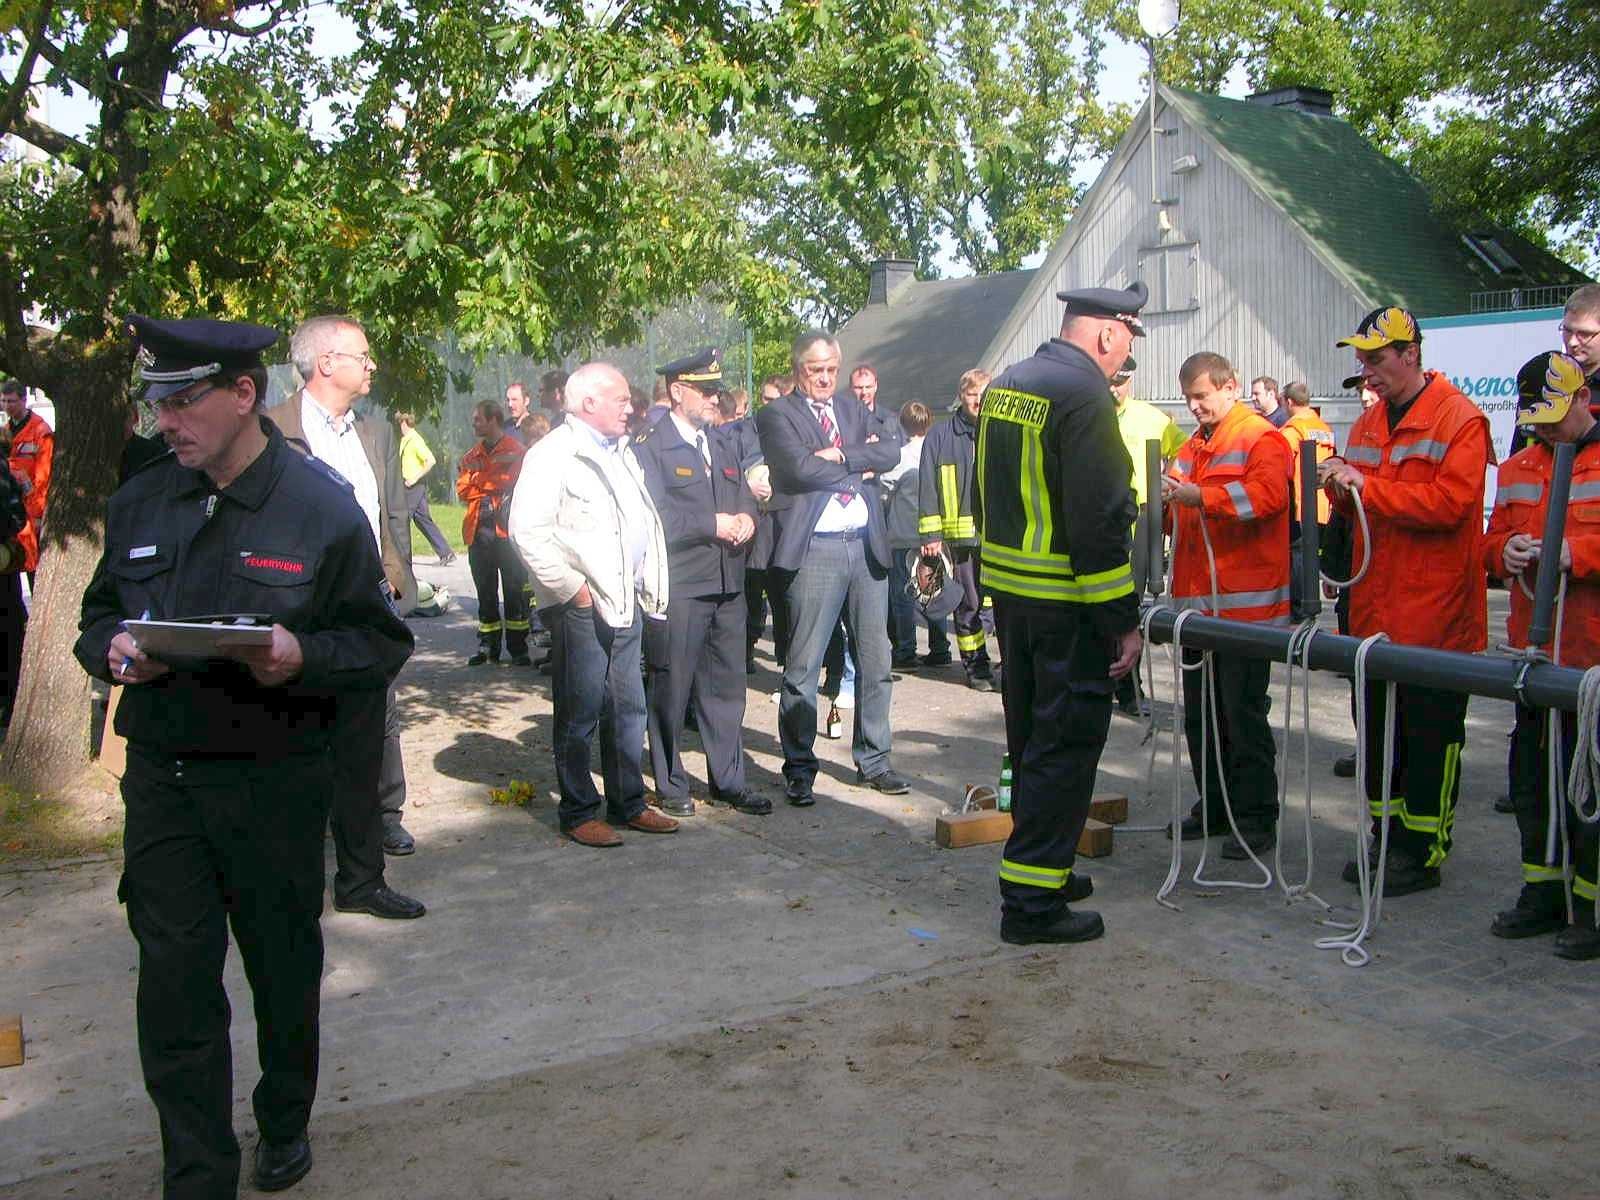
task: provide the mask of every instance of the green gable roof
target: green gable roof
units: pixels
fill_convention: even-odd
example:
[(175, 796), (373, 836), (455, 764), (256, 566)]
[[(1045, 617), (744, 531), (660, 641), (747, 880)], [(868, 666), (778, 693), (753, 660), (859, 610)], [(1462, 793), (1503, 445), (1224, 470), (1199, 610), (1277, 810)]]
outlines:
[(1178, 110), (1239, 163), (1259, 190), (1272, 199), (1375, 305), (1397, 303), (1422, 316), (1469, 312), (1471, 293), (1517, 287), (1586, 282), (1583, 274), (1510, 231), (1485, 226), (1522, 266), (1525, 275), (1497, 274), (1463, 242), (1460, 232), (1447, 226), (1433, 211), (1427, 191), (1402, 166), (1379, 153), (1343, 120), (1172, 88), (1162, 88)]

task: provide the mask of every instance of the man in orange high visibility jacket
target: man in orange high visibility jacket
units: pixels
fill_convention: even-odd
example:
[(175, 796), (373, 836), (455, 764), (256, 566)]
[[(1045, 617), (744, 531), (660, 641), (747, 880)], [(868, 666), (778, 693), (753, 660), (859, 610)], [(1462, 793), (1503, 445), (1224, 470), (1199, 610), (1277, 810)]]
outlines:
[(23, 492), (24, 507), (28, 521), (18, 540), (24, 552), (23, 569), (28, 573), (30, 588), (39, 562), (40, 528), (45, 512), (53, 460), (53, 432), (40, 415), (26, 406), (26, 389), (15, 381), (7, 381), (0, 390), (0, 407), (10, 419), (11, 435), (8, 469)]
[[(1330, 459), (1321, 472), (1336, 507), (1353, 514), (1352, 491), (1360, 494), (1372, 533), (1369, 546), (1354, 529), (1353, 563), (1371, 562), (1350, 596), (1350, 633), (1363, 638), (1383, 631), (1396, 642), (1467, 652), (1483, 650), (1487, 631), (1486, 579), (1481, 557), (1484, 475), (1492, 454), (1487, 418), (1439, 372), (1423, 371), (1419, 329), (1412, 314), (1396, 306), (1368, 313), (1356, 333), (1337, 343), (1356, 349), (1363, 387), (1371, 387), (1380, 399), (1364, 411), (1351, 429), (1344, 457)], [(1404, 684), (1397, 689), (1394, 758), (1384, 762), (1385, 685), (1368, 683), (1366, 698), (1368, 778), (1363, 782), (1376, 829), (1385, 770), (1391, 782), (1390, 852), (1384, 896), (1404, 895), (1439, 885), (1439, 869), (1450, 849), (1468, 696)], [(1357, 881), (1357, 863), (1350, 861), (1343, 872), (1347, 882)]]
[[(1533, 581), (1541, 555), (1555, 444), (1574, 443), (1577, 447), (1559, 564), (1567, 575), (1558, 650), (1542, 645), (1562, 665), (1584, 668), (1600, 664), (1600, 426), (1590, 409), (1591, 390), (1585, 383), (1582, 363), (1567, 355), (1550, 351), (1533, 357), (1518, 373), (1518, 424), (1533, 431), (1534, 441), (1499, 468), (1497, 498), (1483, 546), (1483, 563), (1490, 574), (1509, 581), (1511, 604), (1507, 627), (1510, 643), (1520, 649), (1529, 645)], [(1570, 959), (1600, 958), (1600, 934), (1594, 923), (1599, 845), (1595, 827), (1569, 817), (1567, 825), (1572, 837), (1574, 923), (1567, 925), (1562, 862), (1546, 862), (1549, 778), (1546, 712), (1518, 703), (1516, 711), (1514, 770), (1511, 793), (1520, 836), (1523, 885), (1515, 906), (1496, 915), (1490, 931), (1503, 938), (1523, 938), (1557, 930), (1555, 954)], [(1576, 718), (1562, 713), (1560, 756), (1562, 781), (1576, 741)]]
[[(1241, 401), (1234, 367), (1221, 354), (1203, 352), (1190, 356), (1180, 367), (1180, 387), (1199, 428), (1179, 451), (1162, 487), (1173, 535), (1172, 595), (1174, 606), (1232, 620), (1287, 624), (1291, 612), (1288, 523), (1290, 462), (1287, 442), (1270, 422)], [(1201, 670), (1184, 672), (1185, 733), (1196, 783), (1203, 795), (1177, 832), (1187, 841), (1202, 838), (1204, 831), (1231, 836), (1221, 852), (1226, 858), (1246, 859), (1245, 846), (1257, 854), (1273, 846), (1277, 815), (1276, 748), (1268, 722), (1269, 661), (1212, 653), (1217, 719), (1210, 736), (1220, 740), (1223, 767), (1219, 776), (1215, 749), (1201, 744), (1207, 703)], [(1223, 782), (1243, 844), (1232, 839), (1223, 807)], [(1185, 651), (1185, 662), (1200, 662), (1200, 652)]]
[[(1293, 466), (1290, 511), (1290, 560), (1296, 617), (1305, 611), (1307, 598), (1316, 595), (1319, 579), (1304, 581), (1299, 577), (1301, 525), (1304, 515), (1300, 512), (1302, 489), (1301, 445), (1308, 440), (1316, 446), (1315, 459), (1319, 466), (1335, 455), (1336, 443), (1331, 429), (1311, 405), (1309, 387), (1304, 381), (1296, 380), (1284, 386), (1282, 396), (1289, 417), (1280, 429), (1289, 446)], [(1331, 503), (1326, 493), (1317, 490), (1314, 518), (1319, 528), (1318, 546), (1325, 544), (1321, 535), (1331, 518)]]
[(500, 659), (503, 638), (513, 666), (530, 666), (528, 643), (530, 626), (526, 604), (527, 569), (508, 537), (509, 504), (520, 471), (525, 447), (519, 439), (504, 432), (504, 411), (497, 402), (482, 401), (472, 410), (473, 431), (480, 440), (461, 458), (456, 489), (458, 497), (468, 504), (462, 531), (479, 604), (478, 649), (468, 660), (468, 666), (482, 666)]

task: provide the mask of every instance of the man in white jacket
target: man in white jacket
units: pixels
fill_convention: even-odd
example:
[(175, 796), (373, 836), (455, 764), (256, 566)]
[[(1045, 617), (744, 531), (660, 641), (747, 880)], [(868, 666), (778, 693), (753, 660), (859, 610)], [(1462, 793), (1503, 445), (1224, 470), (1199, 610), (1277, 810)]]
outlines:
[[(650, 833), (675, 833), (678, 823), (646, 806), (642, 770), (646, 709), (640, 666), (642, 620), (666, 612), (667, 564), (662, 526), (634, 458), (625, 451), (630, 395), (626, 379), (613, 366), (596, 362), (580, 367), (566, 383), (564, 406), (568, 419), (529, 449), (511, 502), (509, 534), (529, 568), (538, 608), (552, 634), (553, 748), (560, 790), (559, 821), (562, 833), (582, 845), (599, 848), (622, 844), (615, 824)], [(597, 729), (600, 736), (606, 820), (600, 820), (601, 798), (591, 777), (592, 745)]]

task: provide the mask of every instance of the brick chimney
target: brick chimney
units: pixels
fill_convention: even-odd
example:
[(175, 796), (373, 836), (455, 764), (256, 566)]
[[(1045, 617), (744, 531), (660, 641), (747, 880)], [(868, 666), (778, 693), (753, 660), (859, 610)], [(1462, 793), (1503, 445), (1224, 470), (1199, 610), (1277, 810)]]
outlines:
[(906, 283), (912, 282), (915, 277), (915, 261), (900, 259), (879, 259), (870, 264), (868, 304), (893, 304), (896, 295)]

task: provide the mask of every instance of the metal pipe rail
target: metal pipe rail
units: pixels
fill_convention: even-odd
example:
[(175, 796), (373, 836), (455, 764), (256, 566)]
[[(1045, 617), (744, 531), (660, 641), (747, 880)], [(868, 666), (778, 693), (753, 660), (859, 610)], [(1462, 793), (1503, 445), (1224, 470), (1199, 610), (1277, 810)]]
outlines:
[[(1365, 662), (1368, 679), (1416, 685), (1576, 712), (1583, 671), (1548, 663), (1384, 642), (1373, 645)], [(1194, 614), (1185, 621), (1182, 636), (1184, 647), (1283, 662), (1287, 656), (1292, 628), (1243, 622)], [(1308, 656), (1310, 669), (1353, 674), (1357, 650), (1364, 639), (1320, 631), (1311, 643)], [(1170, 645), (1178, 611), (1158, 604), (1149, 625), (1152, 642)]]

